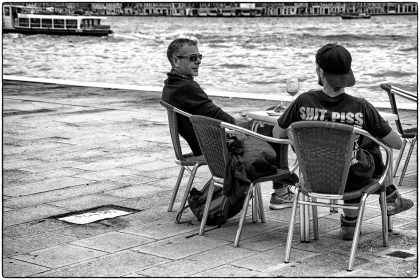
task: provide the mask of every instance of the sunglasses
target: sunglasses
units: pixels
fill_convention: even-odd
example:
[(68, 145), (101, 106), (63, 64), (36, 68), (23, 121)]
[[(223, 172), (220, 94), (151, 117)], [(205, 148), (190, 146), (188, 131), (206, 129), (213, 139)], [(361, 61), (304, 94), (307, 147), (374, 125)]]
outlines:
[(197, 61), (198, 58), (201, 62), (202, 58), (202, 54), (192, 54), (188, 56), (178, 56), (176, 57), (183, 58), (189, 58), (190, 61), (193, 62)]

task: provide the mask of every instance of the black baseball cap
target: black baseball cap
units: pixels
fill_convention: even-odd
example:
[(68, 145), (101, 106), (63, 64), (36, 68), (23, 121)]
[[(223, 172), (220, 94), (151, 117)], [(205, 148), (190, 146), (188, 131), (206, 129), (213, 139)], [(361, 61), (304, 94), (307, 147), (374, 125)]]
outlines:
[(318, 50), (316, 57), (316, 62), (323, 71), (328, 84), (334, 87), (352, 87), (355, 83), (355, 79), (351, 67), (352, 58), (350, 53), (342, 46), (337, 44), (327, 44)]

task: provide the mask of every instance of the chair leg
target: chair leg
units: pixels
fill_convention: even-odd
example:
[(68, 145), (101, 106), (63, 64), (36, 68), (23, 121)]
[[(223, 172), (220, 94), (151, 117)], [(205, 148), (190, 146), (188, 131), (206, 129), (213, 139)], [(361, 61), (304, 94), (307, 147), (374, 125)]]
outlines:
[[(310, 213), (309, 209), (310, 209), (309, 205), (304, 205), (305, 217), (304, 224), (305, 222), (305, 234), (304, 232), (305, 239), (305, 243), (309, 243), (310, 241)], [(305, 196), (305, 200), (308, 201), (309, 199), (309, 198)]]
[[(303, 204), (299, 204), (300, 226), (300, 240), (303, 244), (306, 240), (305, 239), (305, 219), (305, 205)], [(305, 199), (305, 196), (300, 192), (299, 202)]]
[(262, 197), (261, 185), (259, 183), (256, 187), (257, 193), (258, 202), (259, 214), (261, 221), (261, 223), (265, 223), (266, 222), (264, 208)]
[[(314, 240), (319, 240), (319, 236), (318, 221), (317, 206), (313, 205), (312, 208), (313, 227), (314, 236)], [(317, 200), (316, 198), (312, 198), (315, 203)]]
[(248, 207), (251, 195), (254, 189), (254, 187), (255, 186), (251, 185), (249, 190), (248, 191), (246, 198), (244, 202), (242, 210), (238, 228), (234, 243), (234, 247), (238, 247), (239, 242), (242, 230), (242, 229), (247, 212)]
[(399, 187), (401, 185), (405, 175), (408, 165), (410, 159), (416, 142), (416, 138), (412, 139), (408, 153), (402, 170), (401, 173), (398, 184)]
[(401, 160), (402, 158), (402, 156), (404, 152), (407, 141), (404, 137), (402, 143), (402, 146), (399, 152), (398, 157), (395, 164), (394, 169), (394, 173), (393, 171), (392, 177), (395, 177)]
[(167, 212), (172, 212), (174, 203), (177, 195), (182, 178), (185, 170), (185, 167), (183, 166), (182, 165), (175, 185), (174, 189), (172, 193), (172, 195), (168, 208)]
[[(300, 193), (300, 189), (298, 188), (297, 188), (294, 195), (291, 217), (288, 232), (286, 244), (285, 253), (285, 257), (284, 261), (285, 263), (289, 263), (290, 257), (291, 247), (293, 236), (294, 227), (295, 221), (296, 211)], [(302, 204), (300, 206), (302, 211)], [(302, 224), (302, 219), (300, 223)]]
[(190, 172), (190, 176), (184, 193), (180, 206), (179, 211), (180, 211), (184, 208), (188, 198), (189, 193), (191, 189), (197, 170), (200, 165), (197, 163)]
[(214, 181), (213, 179), (209, 187), (209, 190), (206, 202), (202, 219), (199, 231), (199, 235), (202, 235), (204, 231), (206, 223), (210, 205), (212, 198), (214, 190)]
[(350, 258), (348, 267), (347, 271), (352, 271), (356, 252), (359, 239), (360, 235), (361, 225), (362, 223), (365, 206), (366, 201), (368, 194), (364, 193), (361, 198), (359, 206), (358, 215), (354, 234), (353, 239), (350, 255)]
[(256, 223), (258, 219), (257, 215), (258, 213), (258, 199), (257, 194), (256, 185), (255, 185), (252, 191), (253, 197), (251, 200), (252, 210), (252, 223)]
[(380, 196), (381, 204), (381, 208), (382, 226), (383, 242), (383, 246), (386, 247), (388, 246), (388, 223), (387, 212), (386, 195), (386, 191), (381, 191)]

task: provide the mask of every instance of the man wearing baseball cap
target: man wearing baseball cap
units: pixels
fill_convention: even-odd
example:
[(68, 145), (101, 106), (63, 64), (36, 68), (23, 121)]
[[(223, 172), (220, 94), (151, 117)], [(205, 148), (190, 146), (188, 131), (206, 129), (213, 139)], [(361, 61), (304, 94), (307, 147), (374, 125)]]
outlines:
[[(400, 149), (402, 142), (400, 137), (380, 115), (374, 106), (363, 98), (356, 97), (345, 93), (345, 88), (354, 86), (356, 82), (351, 66), (352, 60), (351, 54), (343, 46), (336, 44), (327, 44), (318, 50), (316, 54), (316, 71), (319, 85), (322, 86), (322, 90), (313, 90), (299, 95), (278, 120), (278, 124), (273, 128), (273, 136), (280, 138), (287, 138), (286, 129), (294, 122), (306, 120), (316, 120), (346, 123), (364, 129), (390, 147), (394, 149)], [(345, 190), (357, 189), (364, 180), (369, 180), (376, 175), (381, 173), (384, 167), (378, 145), (372, 142), (365, 141), (355, 146), (354, 157), (351, 165)], [(388, 210), (388, 215), (394, 215), (410, 208), (414, 205), (411, 200), (402, 198), (394, 185), (389, 185), (386, 190)], [(345, 215), (341, 215), (341, 226), (344, 240), (352, 240), (357, 217), (357, 210), (342, 209)], [(344, 202), (348, 203), (358, 203), (360, 198)]]

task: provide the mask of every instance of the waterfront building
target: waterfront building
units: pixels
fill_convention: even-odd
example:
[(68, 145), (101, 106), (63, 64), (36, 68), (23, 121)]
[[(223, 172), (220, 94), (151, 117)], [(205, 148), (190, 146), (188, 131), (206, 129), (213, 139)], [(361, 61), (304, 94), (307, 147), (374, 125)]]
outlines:
[(186, 16), (187, 6), (185, 2), (181, 3), (170, 3), (169, 15), (174, 16)]
[(385, 13), (390, 14), (400, 14), (417, 13), (417, 4), (412, 2), (413, 3), (400, 3), (396, 2), (394, 3), (386, 3), (385, 8)]
[(311, 2), (313, 3), (308, 3), (308, 15), (316, 15), (325, 16), (329, 15), (334, 16), (339, 15), (343, 13), (346, 13), (346, 3), (344, 2), (335, 3), (333, 2)]
[(99, 15), (122, 15), (123, 13), (122, 3), (120, 2), (108, 2), (102, 3), (98, 2), (94, 2), (93, 4), (92, 2), (92, 8), (91, 8), (93, 12), (98, 14)]

